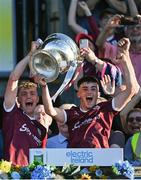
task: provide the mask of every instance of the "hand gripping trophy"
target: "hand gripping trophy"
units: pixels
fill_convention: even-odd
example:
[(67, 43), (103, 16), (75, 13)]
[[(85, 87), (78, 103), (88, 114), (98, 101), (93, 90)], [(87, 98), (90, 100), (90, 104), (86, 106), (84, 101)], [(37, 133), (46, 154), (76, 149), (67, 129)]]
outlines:
[(62, 84), (55, 94), (53, 95), (52, 99), (55, 103), (57, 96), (63, 92), (65, 88), (69, 85), (72, 80), (76, 75), (74, 75), (78, 66), (82, 63), (82, 59), (80, 55), (79, 49), (76, 44), (71, 38), (64, 34), (60, 33), (55, 33), (50, 35), (46, 38), (44, 42), (43, 42), (39, 38), (40, 47), (36, 52), (32, 54), (29, 64), (30, 69), (33, 75), (37, 74), (45, 78), (46, 82), (52, 82), (57, 79), (60, 73), (66, 73), (64, 80)]

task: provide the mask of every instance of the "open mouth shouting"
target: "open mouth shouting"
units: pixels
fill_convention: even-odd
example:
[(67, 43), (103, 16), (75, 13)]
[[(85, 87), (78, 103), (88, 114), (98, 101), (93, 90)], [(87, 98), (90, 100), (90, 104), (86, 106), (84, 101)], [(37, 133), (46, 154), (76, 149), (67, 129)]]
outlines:
[(33, 102), (27, 102), (25, 103), (26, 107), (32, 107), (33, 106)]
[(85, 100), (84, 98), (85, 105), (88, 109), (93, 107), (95, 104), (95, 100), (94, 96), (90, 95), (88, 96), (86, 96)]
[(93, 96), (87, 96), (86, 99), (87, 103), (92, 103), (93, 99)]

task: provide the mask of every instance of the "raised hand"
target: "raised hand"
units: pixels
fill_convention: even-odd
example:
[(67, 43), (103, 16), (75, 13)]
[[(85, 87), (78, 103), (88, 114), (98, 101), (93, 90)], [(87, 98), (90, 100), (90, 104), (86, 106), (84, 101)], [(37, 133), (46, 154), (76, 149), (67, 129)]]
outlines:
[(112, 60), (113, 62), (113, 63), (117, 64), (121, 62), (122, 61), (126, 61), (129, 59), (126, 57), (129, 57), (130, 41), (128, 38), (122, 38), (118, 43), (118, 49), (116, 58)]
[(39, 48), (40, 44), (38, 41), (32, 41), (31, 45), (31, 49), (29, 53), (31, 55)]
[(86, 17), (87, 16), (93, 15), (92, 14), (86, 2), (84, 1), (78, 1), (78, 5), (82, 8), (85, 13)]
[(86, 2), (84, 1), (78, 1), (78, 5), (84, 10), (89, 9), (89, 8)]
[(130, 42), (128, 38), (123, 38), (118, 42), (118, 46), (121, 52), (126, 53), (124, 52), (129, 52), (130, 44)]
[(122, 16), (117, 14), (113, 16), (108, 20), (108, 21), (105, 28), (108, 29), (109, 28), (113, 28), (119, 26), (121, 17)]
[(81, 57), (85, 58), (87, 60), (92, 63), (93, 61), (94, 63), (96, 58), (97, 60), (97, 58), (94, 52), (88, 47), (89, 48), (82, 48), (80, 49), (80, 53)]
[(103, 80), (100, 80), (104, 93), (108, 95), (113, 95), (115, 92), (115, 82), (114, 78), (111, 82), (111, 77), (108, 75), (103, 75), (105, 76), (101, 79)]
[(46, 86), (46, 83), (45, 78), (40, 75), (37, 74), (33, 76), (34, 82), (42, 86)]

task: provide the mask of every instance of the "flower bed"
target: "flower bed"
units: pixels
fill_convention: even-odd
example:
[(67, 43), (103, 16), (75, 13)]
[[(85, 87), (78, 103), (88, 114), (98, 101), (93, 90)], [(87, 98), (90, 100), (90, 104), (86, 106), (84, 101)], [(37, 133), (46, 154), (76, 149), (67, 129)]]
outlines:
[(85, 167), (75, 166), (71, 164), (69, 165), (64, 165), (63, 167), (59, 167), (48, 165), (44, 165), (38, 162), (35, 162), (26, 167), (12, 166), (10, 162), (2, 160), (0, 163), (0, 179), (108, 179), (108, 178), (112, 179), (116, 178), (123, 179), (127, 178), (132, 179), (134, 178), (134, 169), (128, 161), (119, 162), (114, 164), (113, 166), (107, 167), (101, 167), (95, 166)]

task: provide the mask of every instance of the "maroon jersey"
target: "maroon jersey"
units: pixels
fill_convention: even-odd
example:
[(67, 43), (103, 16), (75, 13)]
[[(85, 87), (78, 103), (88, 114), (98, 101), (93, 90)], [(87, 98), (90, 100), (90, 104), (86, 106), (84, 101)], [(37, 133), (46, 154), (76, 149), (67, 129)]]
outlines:
[(69, 110), (65, 110), (67, 115), (67, 122), (69, 130), (69, 147), (74, 148), (108, 148), (109, 146), (108, 141), (110, 134), (113, 118), (114, 116), (117, 112), (113, 110), (111, 101), (106, 101), (108, 102), (104, 102), (97, 105), (93, 108), (86, 112), (82, 112), (79, 107), (73, 107)]
[(15, 165), (26, 166), (29, 164), (29, 148), (39, 148), (43, 146), (46, 136), (46, 128), (40, 124), (40, 123), (35, 120), (30, 120), (30, 119), (19, 107), (18, 109), (16, 105), (11, 112), (5, 112), (4, 110), (3, 121), (4, 143), (4, 159), (10, 161)]

